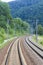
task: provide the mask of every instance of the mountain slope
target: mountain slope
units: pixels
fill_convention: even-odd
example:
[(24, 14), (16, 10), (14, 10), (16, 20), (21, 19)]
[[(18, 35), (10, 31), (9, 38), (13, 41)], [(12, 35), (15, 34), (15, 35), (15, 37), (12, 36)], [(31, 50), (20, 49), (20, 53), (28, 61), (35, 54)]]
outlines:
[[(30, 18), (31, 20), (38, 19), (41, 20), (38, 22), (41, 23), (43, 25), (43, 0), (18, 0), (14, 2), (14, 1), (9, 3), (10, 9), (11, 9), (11, 13), (13, 17), (19, 17), (22, 18), (24, 20), (28, 21)], [(42, 21), (40, 22), (40, 21)]]
[(22, 7), (30, 6), (36, 4), (40, 2), (40, 0), (19, 0), (15, 1), (9, 2), (9, 4), (11, 11), (11, 12), (14, 17), (14, 13), (20, 9)]

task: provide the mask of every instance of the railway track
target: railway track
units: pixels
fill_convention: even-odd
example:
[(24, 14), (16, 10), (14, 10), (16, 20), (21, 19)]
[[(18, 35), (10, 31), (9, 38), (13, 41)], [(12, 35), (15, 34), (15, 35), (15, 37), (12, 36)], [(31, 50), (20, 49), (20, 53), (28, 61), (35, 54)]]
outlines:
[(42, 49), (32, 42), (27, 38), (26, 37), (26, 42), (28, 45), (29, 46), (30, 46), (33, 51), (42, 59), (43, 59), (43, 49)]
[(8, 61), (11, 50), (14, 43), (17, 39), (16, 39), (12, 41), (8, 49), (5, 57), (4, 60), (1, 65), (8, 65)]
[[(8, 50), (7, 53), (6, 57), (3, 63), (1, 64), (4, 65), (40, 65), (40, 64), (43, 65), (43, 61), (42, 62), (43, 57), (43, 53), (40, 48), (39, 48), (30, 42), (27, 38), (28, 37), (19, 37), (21, 38), (17, 38), (14, 42), (13, 40), (11, 45), (10, 45)], [(34, 53), (35, 53), (35, 54), (34, 55)], [(41, 64), (41, 63), (42, 63), (42, 64)]]
[(43, 48), (40, 47), (42, 46), (40, 46), (37, 44), (36, 44), (30, 40), (29, 36), (27, 39), (29, 40), (27, 41), (29, 41), (35, 46), (43, 52)]
[[(17, 38), (16, 40), (11, 43), (11, 45), (9, 46), (9, 49), (8, 49), (6, 56), (3, 62), (2, 65), (24, 65), (25, 63), (23, 62), (24, 61), (22, 57), (22, 53), (20, 49), (20, 45), (19, 45), (20, 43), (19, 43), (19, 38)], [(14, 62), (14, 61), (16, 61)], [(15, 49), (15, 50), (14, 49)], [(21, 55), (20, 55), (21, 54)], [(22, 58), (22, 59), (21, 58)], [(23, 61), (22, 60), (23, 60)]]

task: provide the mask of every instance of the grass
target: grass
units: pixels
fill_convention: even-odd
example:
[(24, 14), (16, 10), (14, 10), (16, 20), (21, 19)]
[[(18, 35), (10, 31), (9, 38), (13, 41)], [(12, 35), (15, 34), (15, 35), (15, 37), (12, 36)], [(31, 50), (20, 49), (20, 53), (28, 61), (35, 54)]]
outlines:
[(43, 36), (38, 36), (38, 41), (42, 46), (43, 44)]
[(15, 38), (12, 38), (8, 40), (7, 41), (2, 43), (1, 45), (0, 43), (0, 49), (1, 49), (7, 45), (8, 43), (9, 45), (9, 41), (10, 42)]
[[(38, 41), (39, 45), (43, 46), (43, 34), (42, 36), (38, 36)], [(32, 38), (33, 41), (36, 42), (36, 37), (35, 34)]]
[[(26, 31), (22, 31), (22, 32), (16, 31), (14, 34), (10, 34), (8, 35), (6, 34), (6, 35), (4, 35), (4, 37), (0, 36), (0, 48), (3, 48), (5, 45), (9, 43), (9, 40), (7, 42), (4, 42), (5, 39), (7, 39), (9, 35), (9, 38), (11, 39), (12, 37), (19, 37), (20, 36), (26, 35), (27, 33)], [(6, 37), (4, 38), (4, 37)]]

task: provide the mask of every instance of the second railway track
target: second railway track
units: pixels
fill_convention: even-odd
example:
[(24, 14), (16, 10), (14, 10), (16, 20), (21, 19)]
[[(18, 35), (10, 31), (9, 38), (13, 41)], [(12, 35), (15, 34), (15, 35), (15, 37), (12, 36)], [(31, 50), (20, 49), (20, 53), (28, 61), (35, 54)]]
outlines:
[(37, 54), (38, 54), (39, 57), (43, 59), (43, 49), (42, 49), (36, 45), (27, 38), (25, 40), (28, 45), (29, 46), (30, 46), (33, 51)]

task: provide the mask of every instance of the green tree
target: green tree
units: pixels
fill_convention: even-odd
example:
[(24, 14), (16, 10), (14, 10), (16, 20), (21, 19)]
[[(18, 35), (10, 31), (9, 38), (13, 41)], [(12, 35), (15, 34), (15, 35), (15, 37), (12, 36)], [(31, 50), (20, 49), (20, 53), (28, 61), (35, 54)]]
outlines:
[(0, 3), (0, 15), (2, 15), (7, 16), (5, 17), (9, 19), (11, 16), (10, 17), (10, 12), (9, 5), (7, 3), (1, 2)]
[(9, 19), (10, 23), (12, 18), (11, 16), (9, 6), (7, 3), (1, 2), (0, 3), (0, 27), (3, 27), (5, 30), (7, 27), (6, 23), (7, 25), (7, 19)]
[(17, 30), (22, 32), (22, 30), (27, 31), (29, 30), (29, 24), (21, 19), (19, 18), (14, 18), (14, 28)]
[(38, 25), (38, 33), (39, 35), (43, 35), (43, 29), (42, 25)]

